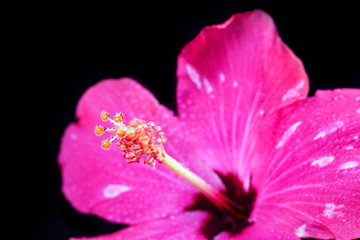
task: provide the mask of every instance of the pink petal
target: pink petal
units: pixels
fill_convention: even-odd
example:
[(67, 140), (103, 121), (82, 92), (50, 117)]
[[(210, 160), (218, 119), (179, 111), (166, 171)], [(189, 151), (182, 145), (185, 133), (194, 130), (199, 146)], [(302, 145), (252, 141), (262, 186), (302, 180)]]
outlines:
[(195, 188), (168, 170), (165, 166), (158, 164), (155, 170), (148, 165), (138, 164), (127, 164), (121, 155), (119, 150), (114, 146), (108, 151), (103, 150), (100, 145), (102, 137), (95, 136), (94, 131), (96, 124), (101, 123), (100, 114), (104, 109), (111, 113), (124, 112), (125, 122), (135, 117), (139, 117), (145, 120), (151, 120), (162, 127), (168, 140), (165, 146), (167, 153), (173, 156), (179, 161), (197, 173), (217, 188), (223, 188), (216, 176), (198, 161), (198, 158), (184, 141), (180, 124), (171, 111), (160, 105), (149, 92), (134, 81), (129, 79), (105, 80), (88, 89), (79, 102), (77, 112), (78, 123), (71, 124), (66, 130), (63, 137), (59, 157), (59, 163), (62, 169), (63, 185), (63, 192), (72, 205), (83, 213), (92, 213), (113, 222), (130, 223), (142, 222), (181, 212), (193, 203), (194, 197), (198, 192)]
[(238, 14), (233, 16), (223, 24), (207, 27), (191, 42), (184, 49), (178, 59), (178, 68), (177, 73), (179, 80), (177, 91), (179, 116), (186, 123), (188, 135), (195, 149), (203, 155), (203, 160), (212, 167), (225, 173), (232, 172), (238, 173), (243, 180), (248, 176), (247, 168), (250, 160), (247, 156), (247, 149), (252, 148), (250, 144), (257, 131), (254, 127), (257, 122), (262, 121), (264, 115), (277, 109), (290, 104), (299, 99), (305, 98), (308, 91), (308, 78), (301, 62), (282, 41), (278, 35), (277, 30), (271, 17), (263, 11), (257, 11)]
[(151, 239), (162, 240), (168, 239), (177, 240), (207, 240), (200, 231), (201, 226), (203, 221), (205, 221), (208, 216), (206, 213), (200, 212), (187, 212), (177, 216), (171, 216), (168, 218), (135, 225), (115, 233), (96, 237), (86, 238), (73, 238), (69, 240), (73, 240), (79, 239), (86, 240), (129, 240), (127, 239), (136, 240), (147, 240)]
[(247, 227), (239, 234), (233, 235), (228, 232), (224, 232), (216, 236), (213, 240), (249, 240), (247, 239), (256, 240), (272, 240), (276, 239), (287, 240), (300, 240), (290, 229), (283, 225), (283, 223), (278, 221), (279, 220), (272, 216), (265, 216), (263, 215), (257, 219), (253, 224)]
[(256, 222), (256, 218), (264, 214), (271, 215), (281, 220), (287, 225), (293, 228), (293, 232), (300, 237), (351, 239), (360, 237), (360, 96), (360, 90), (345, 89), (332, 91), (318, 91), (315, 97), (300, 101), (267, 117), (262, 127), (262, 131), (257, 140), (255, 149), (252, 155), (252, 177), (253, 183), (258, 190), (258, 197), (252, 217)]

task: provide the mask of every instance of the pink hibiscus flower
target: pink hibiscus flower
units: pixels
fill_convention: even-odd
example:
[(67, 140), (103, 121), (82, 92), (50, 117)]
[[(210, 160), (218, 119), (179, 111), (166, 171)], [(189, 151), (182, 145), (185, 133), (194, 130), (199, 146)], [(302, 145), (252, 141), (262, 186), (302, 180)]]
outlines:
[[(83, 239), (217, 239), (285, 239), (318, 238), (354, 239), (360, 236), (360, 91), (356, 89), (339, 89), (332, 91), (318, 91), (314, 97), (306, 98), (308, 90), (308, 78), (301, 62), (282, 41), (270, 16), (260, 10), (233, 15), (229, 20), (222, 24), (204, 28), (198, 36), (184, 48), (178, 59), (178, 81), (177, 90), (178, 116), (158, 102), (153, 95), (132, 79), (104, 80), (87, 90), (78, 103), (76, 114), (78, 122), (69, 125), (63, 136), (59, 158), (63, 180), (63, 192), (74, 208), (83, 213), (96, 215), (112, 222), (131, 225), (115, 233)], [(161, 126), (167, 140), (164, 150), (240, 208), (241, 217), (237, 218), (219, 210), (217, 202), (208, 199), (196, 188), (171, 171), (163, 164), (157, 164), (155, 169), (143, 164), (128, 164), (116, 146), (105, 152), (100, 146), (100, 140), (94, 135), (94, 127), (101, 121), (99, 115), (104, 109), (112, 113), (122, 111), (126, 119), (141, 118)]]

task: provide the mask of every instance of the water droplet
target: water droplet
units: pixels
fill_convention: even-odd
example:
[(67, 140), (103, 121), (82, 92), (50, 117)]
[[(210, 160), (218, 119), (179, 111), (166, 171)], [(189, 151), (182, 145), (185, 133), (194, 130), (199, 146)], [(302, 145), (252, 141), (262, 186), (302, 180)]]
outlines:
[(211, 84), (207, 78), (204, 78), (203, 80), (205, 88), (207, 93), (209, 93), (213, 92), (213, 88)]
[(103, 191), (103, 196), (106, 198), (114, 198), (118, 196), (122, 193), (126, 192), (130, 190), (130, 187), (125, 185), (115, 184), (110, 184), (106, 186)]
[(341, 165), (340, 168), (341, 169), (349, 169), (354, 168), (358, 166), (358, 163), (354, 161), (351, 161), (347, 162)]
[(220, 80), (222, 83), (225, 82), (225, 77), (224, 73), (220, 73), (219, 76)]
[(317, 166), (321, 167), (324, 167), (330, 164), (335, 158), (334, 156), (326, 156), (328, 157), (323, 157), (319, 159), (312, 161), (311, 166), (319, 165)]
[(202, 84), (200, 80), (200, 76), (196, 70), (189, 64), (187, 64), (186, 67), (187, 72), (192, 82), (196, 85), (198, 89), (201, 89)]

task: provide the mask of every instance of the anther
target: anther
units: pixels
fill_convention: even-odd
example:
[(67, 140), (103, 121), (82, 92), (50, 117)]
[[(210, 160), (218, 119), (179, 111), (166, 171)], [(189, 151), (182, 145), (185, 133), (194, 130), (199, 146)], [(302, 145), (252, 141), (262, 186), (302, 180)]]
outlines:
[(102, 111), (101, 116), (102, 121), (105, 121), (103, 122), (107, 121), (110, 115), (110, 114), (105, 111)]
[(120, 128), (116, 130), (116, 134), (120, 137), (124, 137), (126, 135), (126, 131), (124, 129), (120, 129)]
[(111, 143), (109, 139), (104, 139), (101, 144), (102, 148), (105, 150), (109, 150), (111, 146)]
[(102, 135), (104, 133), (105, 129), (103, 126), (99, 125), (98, 124), (95, 128), (95, 134), (98, 136)]
[(165, 153), (163, 146), (166, 140), (163, 132), (159, 132), (162, 128), (156, 125), (152, 122), (147, 122), (141, 119), (136, 118), (129, 121), (128, 125), (123, 124), (124, 117), (122, 113), (116, 113), (113, 119), (109, 118), (110, 114), (104, 111), (100, 114), (103, 121), (109, 121), (113, 126), (110, 128), (105, 128), (99, 125), (96, 126), (95, 131), (95, 135), (100, 135), (104, 132), (113, 132), (114, 134), (109, 138), (102, 141), (102, 148), (108, 150), (114, 141), (121, 151), (123, 157), (130, 163), (135, 162), (139, 162), (143, 159), (145, 164), (149, 164), (154, 167), (156, 162), (162, 163)]
[(116, 115), (114, 117), (114, 121), (117, 122), (122, 122), (124, 119), (123, 113), (116, 113)]

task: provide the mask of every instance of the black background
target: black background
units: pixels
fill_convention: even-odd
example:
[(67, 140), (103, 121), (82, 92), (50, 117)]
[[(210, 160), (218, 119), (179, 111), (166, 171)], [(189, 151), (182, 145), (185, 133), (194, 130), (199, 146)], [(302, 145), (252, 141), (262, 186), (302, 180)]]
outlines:
[(61, 177), (56, 161), (61, 136), (65, 128), (71, 121), (75, 121), (74, 113), (77, 100), (88, 87), (102, 79), (127, 76), (135, 78), (153, 92), (163, 104), (175, 110), (176, 59), (183, 46), (191, 40), (204, 26), (223, 22), (234, 13), (261, 8), (272, 15), (283, 39), (303, 61), (311, 82), (311, 95), (317, 89), (352, 87), (360, 87), (359, 35), (360, 17), (360, 1), (336, 1), (319, 5), (298, 1), (286, 3), (270, 1), (239, 1), (235, 3), (199, 3), (179, 1), (164, 4), (135, 2), (131, 4), (119, 1), (118, 5), (59, 3), (55, 1), (37, 1), (30, 3), (15, 1), (2, 1), (0, 5), (1, 71), (1, 100), (3, 125), (2, 168), (3, 186), (2, 191), (4, 220), (6, 224), (2, 233), (9, 239), (66, 239), (72, 236), (92, 236), (117, 230), (119, 226), (102, 220), (96, 217), (83, 215), (72, 209), (61, 193)]

